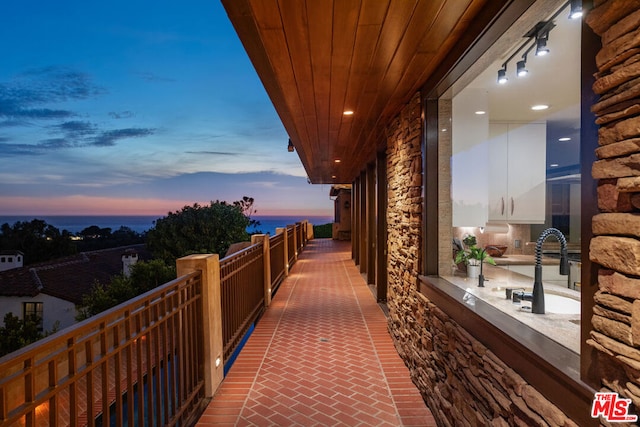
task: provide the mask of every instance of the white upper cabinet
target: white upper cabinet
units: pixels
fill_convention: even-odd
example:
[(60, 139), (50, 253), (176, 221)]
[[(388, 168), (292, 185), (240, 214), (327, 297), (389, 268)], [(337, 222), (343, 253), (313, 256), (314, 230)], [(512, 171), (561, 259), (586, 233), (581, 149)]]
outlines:
[(456, 227), (473, 227), (484, 226), (488, 218), (488, 201), (490, 184), (488, 180), (489, 142), (488, 100), (486, 91), (477, 89), (466, 89), (454, 98), (452, 104), (452, 154), (451, 163), (452, 183), (451, 187), (452, 199), (452, 224)]
[(546, 207), (546, 123), (510, 123), (490, 122), (489, 127), (489, 221), (495, 222), (522, 223), (532, 224), (537, 223), (544, 223)]

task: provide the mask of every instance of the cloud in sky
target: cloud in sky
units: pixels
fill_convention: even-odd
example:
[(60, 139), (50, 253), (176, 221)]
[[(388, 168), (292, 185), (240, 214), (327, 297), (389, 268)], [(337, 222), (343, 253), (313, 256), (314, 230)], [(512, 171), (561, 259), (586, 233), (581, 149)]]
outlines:
[(44, 68), (27, 70), (15, 75), (9, 82), (0, 82), (0, 118), (16, 120), (20, 119), (35, 120), (64, 119), (75, 116), (75, 112), (63, 109), (49, 108), (45, 106), (73, 100), (82, 100), (102, 94), (105, 90), (93, 84), (87, 74), (68, 69), (50, 66)]
[(236, 200), (245, 195), (255, 197), (257, 208), (267, 212), (317, 209), (324, 215), (332, 211), (327, 188), (307, 185), (306, 174), (297, 156), (286, 151), (287, 135), (219, 2), (196, 0), (181, 5), (175, 2), (153, 2), (154, 14), (149, 14), (149, 3), (118, 0), (107, 3), (72, 0), (58, 4), (29, 0), (7, 3), (0, 20), (0, 120), (0, 213), (73, 213), (132, 212), (178, 209), (185, 204), (215, 200)]

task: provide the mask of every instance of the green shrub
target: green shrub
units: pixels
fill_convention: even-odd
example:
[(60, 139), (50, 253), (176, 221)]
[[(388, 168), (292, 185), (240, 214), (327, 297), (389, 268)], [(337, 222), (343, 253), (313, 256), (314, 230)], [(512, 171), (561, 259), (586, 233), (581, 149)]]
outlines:
[(326, 223), (328, 224), (317, 225), (313, 225), (314, 238), (332, 238), (332, 233), (333, 223)]

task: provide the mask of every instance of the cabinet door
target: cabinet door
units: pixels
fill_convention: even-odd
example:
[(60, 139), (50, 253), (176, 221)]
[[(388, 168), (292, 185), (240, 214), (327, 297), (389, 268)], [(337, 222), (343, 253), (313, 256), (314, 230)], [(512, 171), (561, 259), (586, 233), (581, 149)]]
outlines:
[(507, 180), (508, 152), (508, 136), (509, 126), (505, 123), (490, 123), (489, 130), (489, 136), (490, 140), (489, 149), (489, 193), (488, 197), (489, 203), (489, 210), (488, 215), (489, 221), (507, 221), (507, 189), (508, 185)]
[(546, 123), (528, 123), (526, 124), (509, 124), (508, 141), (508, 160), (507, 177), (508, 185), (507, 218), (509, 222), (518, 223), (545, 223), (546, 203)]
[(488, 106), (486, 91), (467, 90), (454, 98), (452, 108), (452, 118), (455, 125), (452, 130), (451, 184), (452, 206), (452, 225), (456, 227), (476, 227), (485, 225), (488, 217), (488, 202), (489, 186), (487, 166), (489, 162), (489, 150), (488, 146), (489, 122), (487, 116), (474, 113), (479, 110), (487, 110)]

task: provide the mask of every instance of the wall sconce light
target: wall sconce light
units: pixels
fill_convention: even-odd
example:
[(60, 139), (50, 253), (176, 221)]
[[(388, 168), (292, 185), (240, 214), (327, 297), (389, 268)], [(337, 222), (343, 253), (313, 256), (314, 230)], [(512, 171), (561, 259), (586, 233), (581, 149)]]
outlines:
[(290, 138), (288, 141), (287, 151), (290, 152), (294, 152), (294, 144), (293, 146), (292, 142)]
[(222, 361), (221, 362), (221, 357), (217, 357), (215, 360), (215, 366), (216, 368), (220, 366)]
[(582, 1), (580, 0), (570, 0), (570, 10), (569, 19), (578, 19), (582, 17), (583, 16)]

